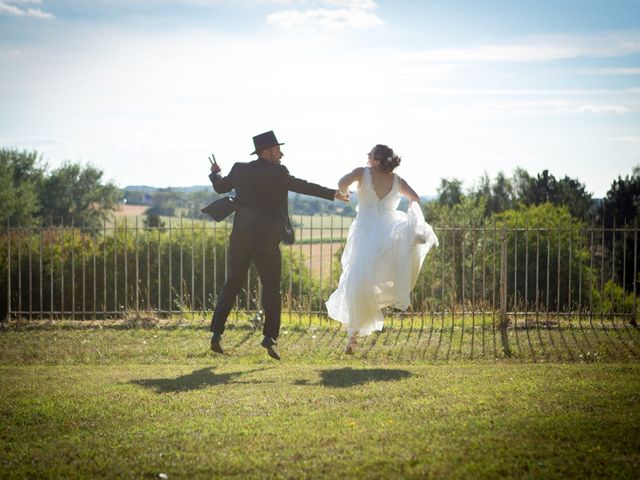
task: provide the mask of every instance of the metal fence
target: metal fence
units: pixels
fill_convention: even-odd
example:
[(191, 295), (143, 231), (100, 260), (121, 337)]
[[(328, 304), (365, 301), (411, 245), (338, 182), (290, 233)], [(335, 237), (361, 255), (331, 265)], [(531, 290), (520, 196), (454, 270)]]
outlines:
[[(541, 357), (556, 350), (560, 357), (586, 354), (602, 344), (610, 351), (623, 351), (627, 357), (640, 358), (640, 342), (636, 320), (638, 308), (638, 227), (612, 228), (571, 225), (551, 228), (535, 227), (501, 228), (494, 224), (478, 227), (434, 226), (441, 244), (429, 253), (414, 289), (410, 308), (405, 312), (387, 311), (387, 329), (418, 331), (420, 337), (437, 338), (455, 350), (509, 355), (526, 350)], [(150, 229), (125, 219), (95, 228), (64, 226), (52, 228), (5, 227), (0, 240), (3, 248), (0, 298), (6, 305), (2, 318), (10, 320), (111, 320), (143, 315), (166, 319), (188, 318), (207, 322), (227, 274), (227, 253), (230, 224), (185, 220)], [(339, 258), (352, 218), (334, 217), (293, 217), (298, 243), (283, 247), (283, 322), (308, 326), (338, 327), (336, 323), (327, 318), (324, 303), (337, 284), (340, 272)], [(252, 266), (236, 306), (236, 319), (260, 316), (260, 283)]]

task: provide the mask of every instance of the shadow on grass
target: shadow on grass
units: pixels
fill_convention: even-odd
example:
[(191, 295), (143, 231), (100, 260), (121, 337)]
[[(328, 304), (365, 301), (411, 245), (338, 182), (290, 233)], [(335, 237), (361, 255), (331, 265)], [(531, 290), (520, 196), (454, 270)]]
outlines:
[(353, 369), (347, 366), (347, 368), (322, 370), (320, 372), (320, 382), (314, 383), (304, 380), (297, 380), (293, 383), (297, 385), (322, 385), (335, 388), (345, 388), (372, 382), (391, 381), (398, 381), (411, 376), (410, 372), (405, 370), (376, 368), (372, 369)]
[(264, 383), (254, 381), (246, 382), (242, 381), (240, 382), (236, 381), (240, 376), (257, 371), (262, 371), (266, 369), (262, 368), (245, 371), (217, 374), (214, 373), (212, 367), (207, 367), (193, 371), (189, 374), (183, 375), (176, 378), (159, 378), (135, 380), (130, 383), (154, 390), (158, 393), (169, 393), (182, 392), (201, 389), (229, 383)]

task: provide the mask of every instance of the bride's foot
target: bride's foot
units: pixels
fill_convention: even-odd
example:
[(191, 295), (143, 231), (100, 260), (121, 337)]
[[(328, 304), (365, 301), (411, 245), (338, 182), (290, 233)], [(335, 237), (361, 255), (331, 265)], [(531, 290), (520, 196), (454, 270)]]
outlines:
[(345, 348), (344, 353), (350, 355), (354, 355), (357, 344), (356, 336), (352, 335), (349, 340), (348, 344)]

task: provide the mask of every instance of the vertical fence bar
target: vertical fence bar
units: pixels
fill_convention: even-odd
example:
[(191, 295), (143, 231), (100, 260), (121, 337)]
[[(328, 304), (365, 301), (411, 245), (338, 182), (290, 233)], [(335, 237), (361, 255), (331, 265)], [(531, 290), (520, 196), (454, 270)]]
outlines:
[(573, 354), (564, 336), (561, 314), (561, 307), (562, 301), (560, 284), (561, 286), (561, 229), (559, 224), (557, 227), (557, 283), (556, 306), (556, 319), (558, 332), (563, 343), (564, 348), (571, 359), (574, 359)]
[(99, 230), (99, 227), (96, 227), (96, 237), (92, 239), (91, 246), (92, 244), (92, 260), (93, 290), (93, 301), (92, 316), (92, 320), (95, 321), (97, 317), (97, 267), (96, 250), (98, 247), (98, 243), (97, 238)]
[[(513, 299), (514, 327), (517, 327), (517, 317), (518, 307), (517, 303), (518, 297), (518, 263), (517, 259), (518, 249), (518, 237), (517, 239), (518, 230), (517, 221), (514, 226), (513, 235), (514, 233), (513, 246), (514, 244), (513, 261), (514, 265), (513, 266), (514, 273), (513, 286)], [(515, 328), (516, 337), (517, 339), (517, 328)]]
[(183, 241), (184, 237), (183, 220), (183, 216), (181, 213), (180, 217), (179, 234), (179, 257), (180, 261), (179, 276), (179, 310), (184, 310), (185, 307), (184, 302), (184, 276), (183, 253)]
[(600, 315), (601, 325), (606, 337), (606, 331), (604, 325), (604, 319), (605, 315), (604, 304), (605, 291), (604, 278), (604, 254), (605, 238), (605, 234), (604, 219), (603, 221), (601, 233), (601, 247), (600, 254), (601, 258), (600, 263)]
[[(623, 250), (622, 271), (622, 303), (621, 308), (622, 324), (626, 334), (630, 340), (629, 344), (634, 346), (634, 337), (627, 324), (630, 323), (628, 318), (632, 312), (627, 312), (627, 292), (626, 288), (627, 277), (626, 273), (627, 269), (627, 240), (628, 226), (626, 218), (622, 228), (623, 244), (622, 252)], [(631, 353), (636, 357), (636, 353), (630, 348)]]
[(32, 262), (32, 248), (31, 241), (33, 234), (32, 228), (29, 229), (28, 241), (27, 241), (29, 253), (28, 262), (29, 267), (28, 284), (28, 289), (29, 295), (28, 299), (29, 307), (29, 320), (33, 320), (33, 306), (32, 299), (33, 295)]
[(54, 253), (54, 228), (50, 223), (49, 232), (50, 241), (49, 244), (49, 251), (50, 257), (49, 256), (50, 275), (49, 294), (50, 316), (49, 314), (50, 321), (53, 321), (54, 311)]
[(446, 290), (445, 275), (445, 264), (444, 255), (446, 242), (447, 230), (443, 228), (441, 251), (441, 256), (440, 254), (441, 262), (441, 324), (440, 331), (438, 337), (438, 343), (435, 350), (434, 354), (434, 358), (436, 358), (442, 341), (442, 338), (445, 332), (445, 294)]
[[(584, 313), (583, 296), (583, 268), (584, 270), (583, 261), (583, 255), (580, 254), (578, 265), (579, 269), (578, 306), (578, 324), (581, 333), (589, 350), (591, 349), (591, 344), (587, 334), (584, 329), (582, 322)], [(589, 233), (581, 228), (579, 231), (578, 243), (580, 252), (582, 252), (587, 240), (583, 240), (583, 234)], [(589, 276), (591, 276), (591, 271), (589, 271)]]
[(206, 308), (206, 245), (206, 230), (205, 221), (206, 220), (202, 219), (201, 232), (201, 241), (202, 249), (201, 247), (202, 265), (202, 286), (201, 307), (202, 315), (204, 315)]
[[(304, 305), (302, 301), (304, 297), (302, 290), (302, 275), (301, 275), (303, 264), (303, 255), (302, 242), (299, 242), (298, 257), (298, 322), (300, 326), (302, 322), (302, 313)], [(304, 229), (303, 218), (300, 214), (299, 220), (301, 227), (301, 241), (304, 234)]]
[(195, 238), (194, 221), (195, 220), (191, 219), (191, 303), (190, 310), (194, 313), (196, 309), (195, 284)]
[(546, 354), (539, 323), (540, 311), (540, 288), (539, 284), (540, 278), (540, 231), (541, 231), (539, 226), (536, 231), (536, 278), (535, 282), (536, 286), (535, 303), (535, 320), (539, 343), (542, 351), (543, 355), (547, 355)]
[(85, 227), (83, 222), (80, 233), (82, 248), (81, 247), (82, 269), (82, 320), (86, 320), (86, 257), (86, 244), (87, 246), (86, 238), (84, 232)]
[(124, 280), (123, 278), (124, 286), (124, 316), (126, 317), (128, 314), (128, 301), (129, 297), (128, 270), (128, 221), (127, 216), (124, 216), (123, 241), (123, 250), (124, 272)]
[(72, 320), (75, 320), (75, 305), (76, 301), (75, 276), (75, 221), (72, 216), (71, 227), (71, 287), (72, 291), (71, 304), (71, 316)]
[(481, 311), (482, 319), (482, 353), (483, 359), (486, 355), (485, 344), (485, 332), (486, 324), (485, 326), (486, 308), (486, 291), (485, 287), (486, 273), (486, 226), (483, 221), (482, 244), (482, 307)]
[(103, 253), (103, 284), (103, 320), (106, 320), (107, 316), (107, 234), (106, 219), (103, 219), (103, 232), (102, 247)]
[(172, 236), (172, 217), (169, 217), (169, 241), (168, 250), (169, 264), (168, 287), (168, 294), (169, 306), (168, 310), (170, 319), (172, 316), (173, 306), (173, 302), (172, 298), (173, 294), (173, 285), (172, 278), (173, 274), (172, 265), (172, 243), (173, 245)]
[(593, 268), (594, 260), (594, 242), (595, 230), (593, 224), (590, 230), (590, 245), (589, 252), (590, 250), (589, 269), (589, 321), (591, 330), (593, 333), (597, 341), (597, 335), (596, 330), (593, 324), (593, 294), (594, 272)]
[(462, 355), (462, 350), (464, 338), (465, 324), (466, 303), (465, 290), (466, 287), (465, 282), (465, 263), (466, 253), (465, 244), (466, 246), (465, 237), (465, 233), (464, 229), (461, 229), (461, 256), (460, 260), (461, 270), (461, 303), (462, 307), (461, 312), (461, 334), (460, 339), (459, 354)]
[(496, 326), (496, 304), (497, 306), (496, 297), (497, 290), (496, 285), (496, 265), (497, 243), (497, 227), (495, 219), (493, 225), (493, 240), (492, 277), (492, 340), (494, 352), (494, 358), (497, 358)]
[(151, 305), (151, 285), (150, 281), (151, 269), (151, 227), (147, 226), (145, 230), (146, 248), (146, 288), (145, 309), (149, 312), (152, 310)]
[[(114, 223), (112, 230), (113, 244), (113, 282), (114, 286), (113, 303), (113, 310), (114, 318), (117, 313), (119, 309), (118, 306), (118, 290), (117, 286), (118, 282), (118, 265), (117, 261), (118, 251), (118, 244), (117, 221), (117, 217), (113, 217)], [(104, 305), (107, 305), (106, 300)], [(106, 279), (106, 272), (105, 277)]]
[(448, 359), (453, 344), (453, 340), (455, 324), (455, 305), (457, 298), (456, 267), (456, 230), (455, 225), (452, 230), (452, 296), (450, 302), (451, 323), (451, 327), (449, 339), (449, 343), (447, 352), (446, 357)]
[(135, 259), (135, 286), (134, 290), (135, 296), (135, 302), (134, 302), (136, 314), (140, 315), (139, 314), (140, 310), (139, 299), (139, 287), (140, 283), (139, 266), (139, 251), (138, 247), (139, 239), (139, 220), (137, 215), (135, 221), (134, 249)]
[(11, 319), (12, 307), (12, 285), (11, 281), (12, 271), (11, 242), (11, 236), (10, 222), (7, 218), (7, 228), (6, 226), (7, 234), (7, 266), (8, 264), (7, 273), (7, 320)]
[(475, 292), (475, 261), (476, 233), (476, 228), (475, 225), (472, 229), (472, 239), (471, 262), (472, 283), (471, 300), (472, 321), (471, 334), (472, 334), (471, 341), (471, 359), (475, 358), (474, 357), (475, 331), (476, 290)]
[[(312, 307), (313, 299), (312, 292), (309, 292), (308, 297), (308, 308), (309, 324), (311, 327), (311, 321)], [(309, 219), (309, 239), (311, 242), (313, 235), (313, 217), (312, 215)], [(310, 265), (309, 269), (311, 270), (312, 269), (311, 260), (311, 249), (309, 249)], [(309, 243), (309, 246), (311, 246), (311, 243)]]
[(502, 349), (505, 356), (510, 357), (511, 353), (509, 346), (507, 326), (508, 328), (507, 303), (507, 250), (506, 233), (503, 229), (501, 243), (500, 278), (500, 330)]
[(528, 294), (529, 272), (529, 226), (528, 221), (525, 224), (525, 230), (524, 234), (525, 238), (525, 258), (524, 289), (524, 319), (528, 345), (535, 363), (536, 360), (535, 349), (534, 349), (529, 328), (529, 319), (530, 311), (529, 313), (530, 304)]
[(60, 318), (62, 319), (64, 316), (64, 252), (64, 227), (61, 222), (60, 246), (60, 272), (61, 277), (60, 288), (60, 297), (61, 301), (60, 306)]
[(550, 277), (551, 265), (550, 261), (551, 251), (551, 231), (549, 226), (546, 229), (547, 238), (546, 281), (545, 312), (545, 322), (551, 345), (555, 350), (557, 359), (561, 361), (560, 352), (555, 343), (552, 328), (550, 322)]
[[(513, 297), (512, 303), (513, 307), (512, 319), (513, 323), (513, 331), (516, 341), (517, 348), (519, 353), (523, 352), (520, 344), (518, 330), (518, 256), (518, 226), (516, 221), (513, 231), (514, 258), (513, 256), (514, 270)], [(507, 297), (507, 306), (508, 304), (508, 295)]]
[[(610, 316), (612, 328), (618, 333), (615, 323), (615, 315), (616, 311), (615, 298), (615, 291), (616, 253), (616, 222), (614, 217), (613, 222), (613, 227), (611, 233), (612, 242), (611, 267), (611, 277), (610, 281), (611, 285), (611, 309)], [(624, 296), (624, 289), (623, 294)]]
[(323, 244), (324, 222), (324, 215), (321, 215), (320, 217), (319, 254), (319, 283), (319, 307), (320, 321), (322, 324), (323, 315), (321, 315), (324, 309), (323, 308), (324, 289), (323, 278)]
[(17, 252), (17, 272), (18, 276), (17, 281), (17, 291), (18, 295), (17, 302), (17, 309), (16, 311), (18, 319), (21, 320), (23, 312), (22, 297), (22, 269), (21, 238), (21, 232), (19, 227), (14, 228), (15, 236), (15, 240)]
[(638, 327), (637, 320), (637, 288), (638, 274), (637, 270), (638, 258), (638, 253), (637, 249), (638, 243), (638, 217), (636, 216), (634, 223), (634, 248), (633, 263), (634, 267), (633, 288), (633, 311), (632, 324), (636, 327)]
[(217, 233), (216, 222), (213, 222), (213, 228), (212, 226), (213, 232), (213, 294), (212, 299), (214, 303), (212, 306), (212, 310), (213, 310), (217, 297), (217, 273), (218, 269), (217, 258)]
[(162, 266), (161, 255), (162, 247), (161, 228), (158, 224), (157, 229), (157, 241), (158, 239), (157, 248), (157, 308), (159, 312), (163, 311), (162, 307), (161, 284), (161, 274)]
[(43, 251), (43, 243), (44, 231), (40, 225), (39, 232), (40, 232), (39, 239), (39, 290), (40, 320), (44, 320), (44, 294), (43, 289), (44, 285), (43, 278), (44, 274)]
[(622, 310), (621, 312), (623, 321), (623, 325), (627, 326), (626, 325), (626, 314), (625, 310), (626, 298), (626, 268), (627, 258), (626, 254), (627, 246), (627, 235), (626, 220), (622, 227), (623, 244), (622, 253), (623, 251), (622, 268), (622, 290), (623, 294), (622, 303)]

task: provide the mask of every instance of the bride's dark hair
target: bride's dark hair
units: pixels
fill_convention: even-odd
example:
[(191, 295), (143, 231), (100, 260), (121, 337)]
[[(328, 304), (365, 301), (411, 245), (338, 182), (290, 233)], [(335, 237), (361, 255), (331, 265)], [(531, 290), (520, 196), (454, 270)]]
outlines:
[(386, 145), (378, 144), (373, 149), (373, 159), (380, 161), (380, 167), (383, 171), (387, 173), (391, 173), (396, 167), (400, 165), (401, 159), (398, 155), (394, 154), (393, 149), (392, 149)]

